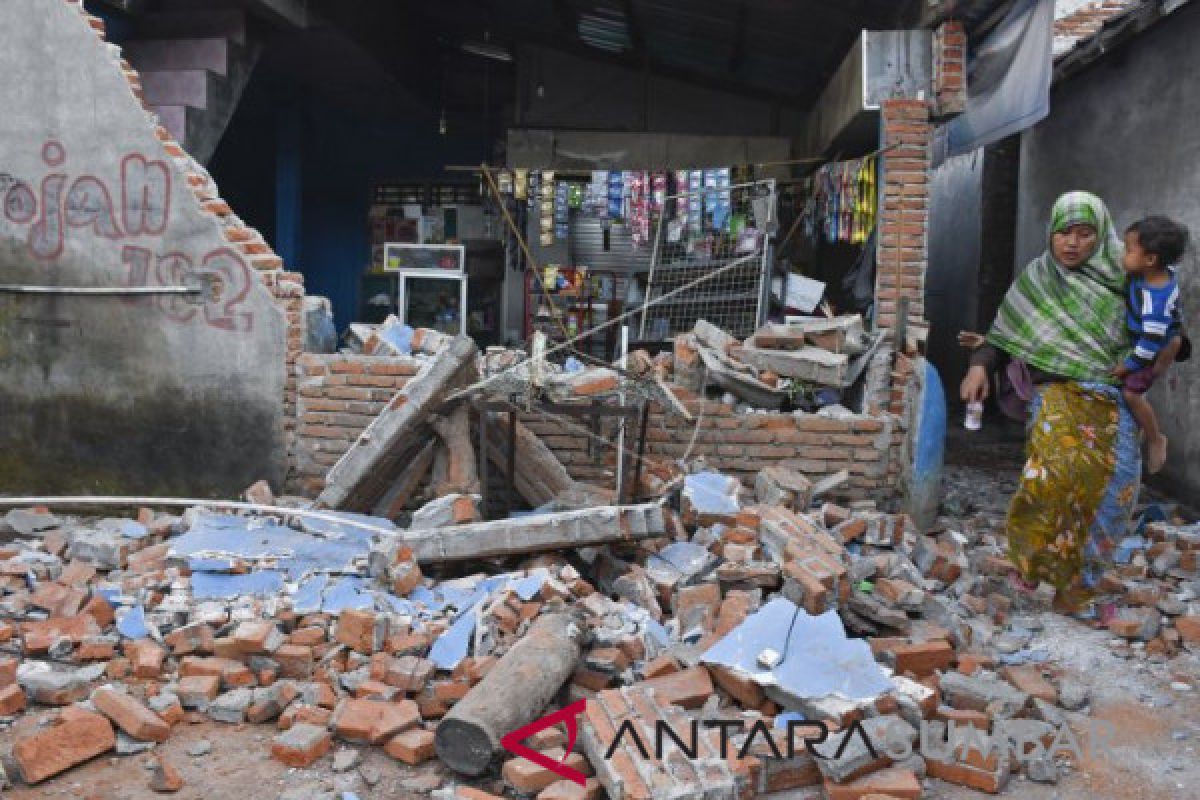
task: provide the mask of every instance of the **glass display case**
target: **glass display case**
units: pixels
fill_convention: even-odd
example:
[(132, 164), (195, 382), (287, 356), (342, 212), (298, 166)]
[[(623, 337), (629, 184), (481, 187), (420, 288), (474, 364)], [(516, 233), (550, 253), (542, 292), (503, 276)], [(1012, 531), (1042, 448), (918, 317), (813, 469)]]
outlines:
[(465, 248), (459, 245), (423, 245), (407, 243), (390, 243), (385, 245), (384, 271), (396, 275), (396, 310), (401, 322), (414, 327), (425, 327), (452, 335), (467, 334), (467, 275), (465, 267)]

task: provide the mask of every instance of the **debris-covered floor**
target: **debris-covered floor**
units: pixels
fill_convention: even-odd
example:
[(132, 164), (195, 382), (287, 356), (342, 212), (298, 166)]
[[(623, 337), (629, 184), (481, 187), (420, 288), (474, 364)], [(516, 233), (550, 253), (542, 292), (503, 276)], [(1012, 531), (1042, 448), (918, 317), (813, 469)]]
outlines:
[[(1189, 649), (1199, 640), (1194, 555), (1200, 531), (1185, 518), (1148, 523), (1122, 569), (1122, 616), (1108, 630), (1037, 608), (1014, 608), (1001, 580), (997, 530), (1020, 459), (1018, 445), (992, 438), (949, 449), (974, 462), (949, 464), (941, 532), (919, 536), (889, 514), (806, 503), (801, 476), (766, 475), (756, 497), (721, 493), (719, 475), (691, 479), (681, 508), (642, 522), (656, 535), (633, 542), (448, 568), (434, 563), (407, 576), (370, 577), (371, 553), (386, 535), (318, 518), (239, 516), (195, 509), (176, 517), (143, 509), (136, 520), (74, 518), (23, 508), (3, 517), (0, 712), (4, 714), (3, 757), (12, 796), (149, 797), (176, 787), (179, 797), (369, 797), (498, 795), (549, 798), (608, 796), (970, 797), (985, 789), (1017, 797), (1192, 797), (1197, 780), (1197, 661)], [(523, 648), (543, 647), (532, 684), (549, 680), (554, 699), (533, 717), (586, 697), (590, 702), (569, 764), (593, 776), (581, 788), (524, 759), (498, 757), (479, 777), (460, 775), (439, 761), (434, 734), (457, 706), (480, 705), (475, 686), (511, 705), (532, 702), (520, 681), (479, 682), (508, 670)], [(778, 735), (787, 719), (821, 719), (852, 732), (854, 719), (901, 751), (904, 737), (921, 757), (874, 757), (854, 738), (839, 757), (774, 759), (763, 741), (724, 762), (668, 754), (664, 762), (640, 758), (629, 738), (610, 760), (603, 753), (623, 719), (667, 718), (683, 736), (690, 716), (770, 724)], [(1060, 736), (1064, 719), (1077, 734), (1083, 760), (949, 754), (919, 739), (947, 720), (1009, 727), (1030, 744)], [(538, 732), (528, 744), (563, 760), (563, 731)], [(1091, 752), (1087, 735), (1111, 725), (1112, 750)], [(1169, 502), (1150, 504), (1146, 518), (1177, 513)]]

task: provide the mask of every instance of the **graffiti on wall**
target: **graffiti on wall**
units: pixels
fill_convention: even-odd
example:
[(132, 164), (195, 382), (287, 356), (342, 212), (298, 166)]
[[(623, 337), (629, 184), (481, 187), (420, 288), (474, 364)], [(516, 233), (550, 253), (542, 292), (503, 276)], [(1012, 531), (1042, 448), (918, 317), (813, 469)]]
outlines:
[(171, 172), (166, 162), (133, 152), (121, 158), (118, 185), (112, 186), (94, 175), (71, 175), (65, 167), (68, 152), (60, 142), (52, 140), (43, 144), (41, 158), (46, 170), (38, 186), (0, 172), (0, 193), (4, 220), (24, 230), (27, 252), (38, 261), (51, 262), (61, 258), (71, 230), (80, 230), (111, 241), (124, 243), (121, 252), (127, 287), (160, 287), (186, 285), (204, 275), (210, 288), (203, 305), (194, 305), (178, 295), (143, 297), (133, 302), (154, 305), (167, 318), (180, 324), (200, 320), (212, 328), (230, 331), (253, 330), (253, 312), (242, 307), (252, 287), (252, 272), (238, 253), (224, 246), (197, 256), (181, 252), (159, 253), (131, 241), (165, 235), (171, 216)]

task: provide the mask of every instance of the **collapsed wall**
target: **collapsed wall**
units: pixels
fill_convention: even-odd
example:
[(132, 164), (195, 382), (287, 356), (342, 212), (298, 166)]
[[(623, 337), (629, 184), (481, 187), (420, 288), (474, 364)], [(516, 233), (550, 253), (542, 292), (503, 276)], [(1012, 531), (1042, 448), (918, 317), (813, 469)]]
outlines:
[[(259, 477), (281, 485), (287, 460), (287, 438), (294, 421), (294, 359), (302, 347), (301, 277), (288, 271), (257, 232), (246, 228), (219, 197), (209, 175), (175, 143), (144, 106), (137, 74), (104, 39), (103, 23), (69, 0), (12, 0), (0, 5), (0, 23), (8, 45), (0, 55), (0, 200), (0, 285), (51, 287), (48, 294), (0, 293), (0, 473), (1, 493), (90, 493), (230, 496)], [(169, 294), (92, 296), (62, 293), (63, 287), (128, 288), (195, 286), (208, 285), (208, 296)]]
[[(867, 413), (838, 418), (813, 414), (770, 412), (746, 413), (716, 399), (689, 398), (686, 403), (694, 422), (667, 413), (655, 403), (648, 418), (645, 457), (660, 461), (702, 457), (707, 466), (737, 477), (750, 489), (760, 469), (774, 465), (795, 468), (814, 481), (845, 470), (849, 479), (832, 495), (847, 501), (893, 497), (904, 478), (907, 364), (887, 374), (890, 353), (883, 353), (868, 371), (868, 384), (881, 387), (867, 402)], [(288, 488), (307, 496), (317, 496), (325, 487), (325, 475), (419, 369), (422, 362), (416, 357), (349, 354), (303, 354), (298, 360), (298, 424), (294, 452), (294, 477)], [(586, 430), (587, 422), (538, 413), (520, 415), (521, 422), (550, 449), (575, 480), (604, 487), (614, 487), (616, 455), (614, 447), (598, 444)], [(625, 438), (631, 466), (636, 444), (635, 431)]]

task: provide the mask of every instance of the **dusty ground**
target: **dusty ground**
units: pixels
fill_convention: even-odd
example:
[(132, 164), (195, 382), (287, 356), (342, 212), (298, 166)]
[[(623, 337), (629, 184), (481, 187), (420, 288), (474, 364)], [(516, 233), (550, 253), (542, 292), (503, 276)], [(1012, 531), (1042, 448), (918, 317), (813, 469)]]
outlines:
[[(1056, 785), (1039, 784), (1015, 777), (1003, 796), (1031, 800), (1105, 800), (1112, 799), (1183, 800), (1200, 797), (1200, 690), (1181, 691), (1171, 683), (1200, 684), (1200, 657), (1186, 654), (1163, 664), (1115, 656), (1108, 634), (1057, 614), (1040, 615), (1043, 628), (1032, 645), (1047, 648), (1058, 665), (1092, 689), (1091, 714), (1066, 714), (1081, 734), (1089, 717), (1113, 723), (1112, 755), (1089, 753), (1086, 738), (1080, 738), (1087, 758)], [(265, 726), (225, 726), (207, 722), (180, 726), (161, 750), (180, 771), (186, 785), (175, 797), (190, 800), (231, 797), (241, 800), (275, 800), (286, 793), (290, 800), (316, 796), (325, 791), (353, 791), (363, 800), (427, 796), (430, 790), (453, 780), (435, 762), (416, 769), (401, 765), (376, 748), (362, 748), (363, 766), (336, 774), (329, 756), (309, 770), (288, 769), (268, 756), (273, 728)], [(999, 524), (1021, 460), (1018, 432), (995, 426), (967, 439), (957, 434), (948, 448), (946, 511), (954, 516), (990, 518)], [(97, 800), (145, 800), (158, 796), (149, 789), (148, 755), (102, 758), (39, 786), (8, 791), (5, 798), (81, 797)], [(937, 781), (926, 781), (926, 798), (949, 800), (984, 797), (978, 792)], [(211, 742), (211, 752), (198, 757), (187, 753), (200, 740)], [(364, 778), (374, 772), (379, 779), (372, 787)], [(499, 793), (500, 785), (475, 784)], [(0, 739), (14, 736), (11, 730), (0, 733)], [(795, 792), (795, 798), (814, 796)]]

